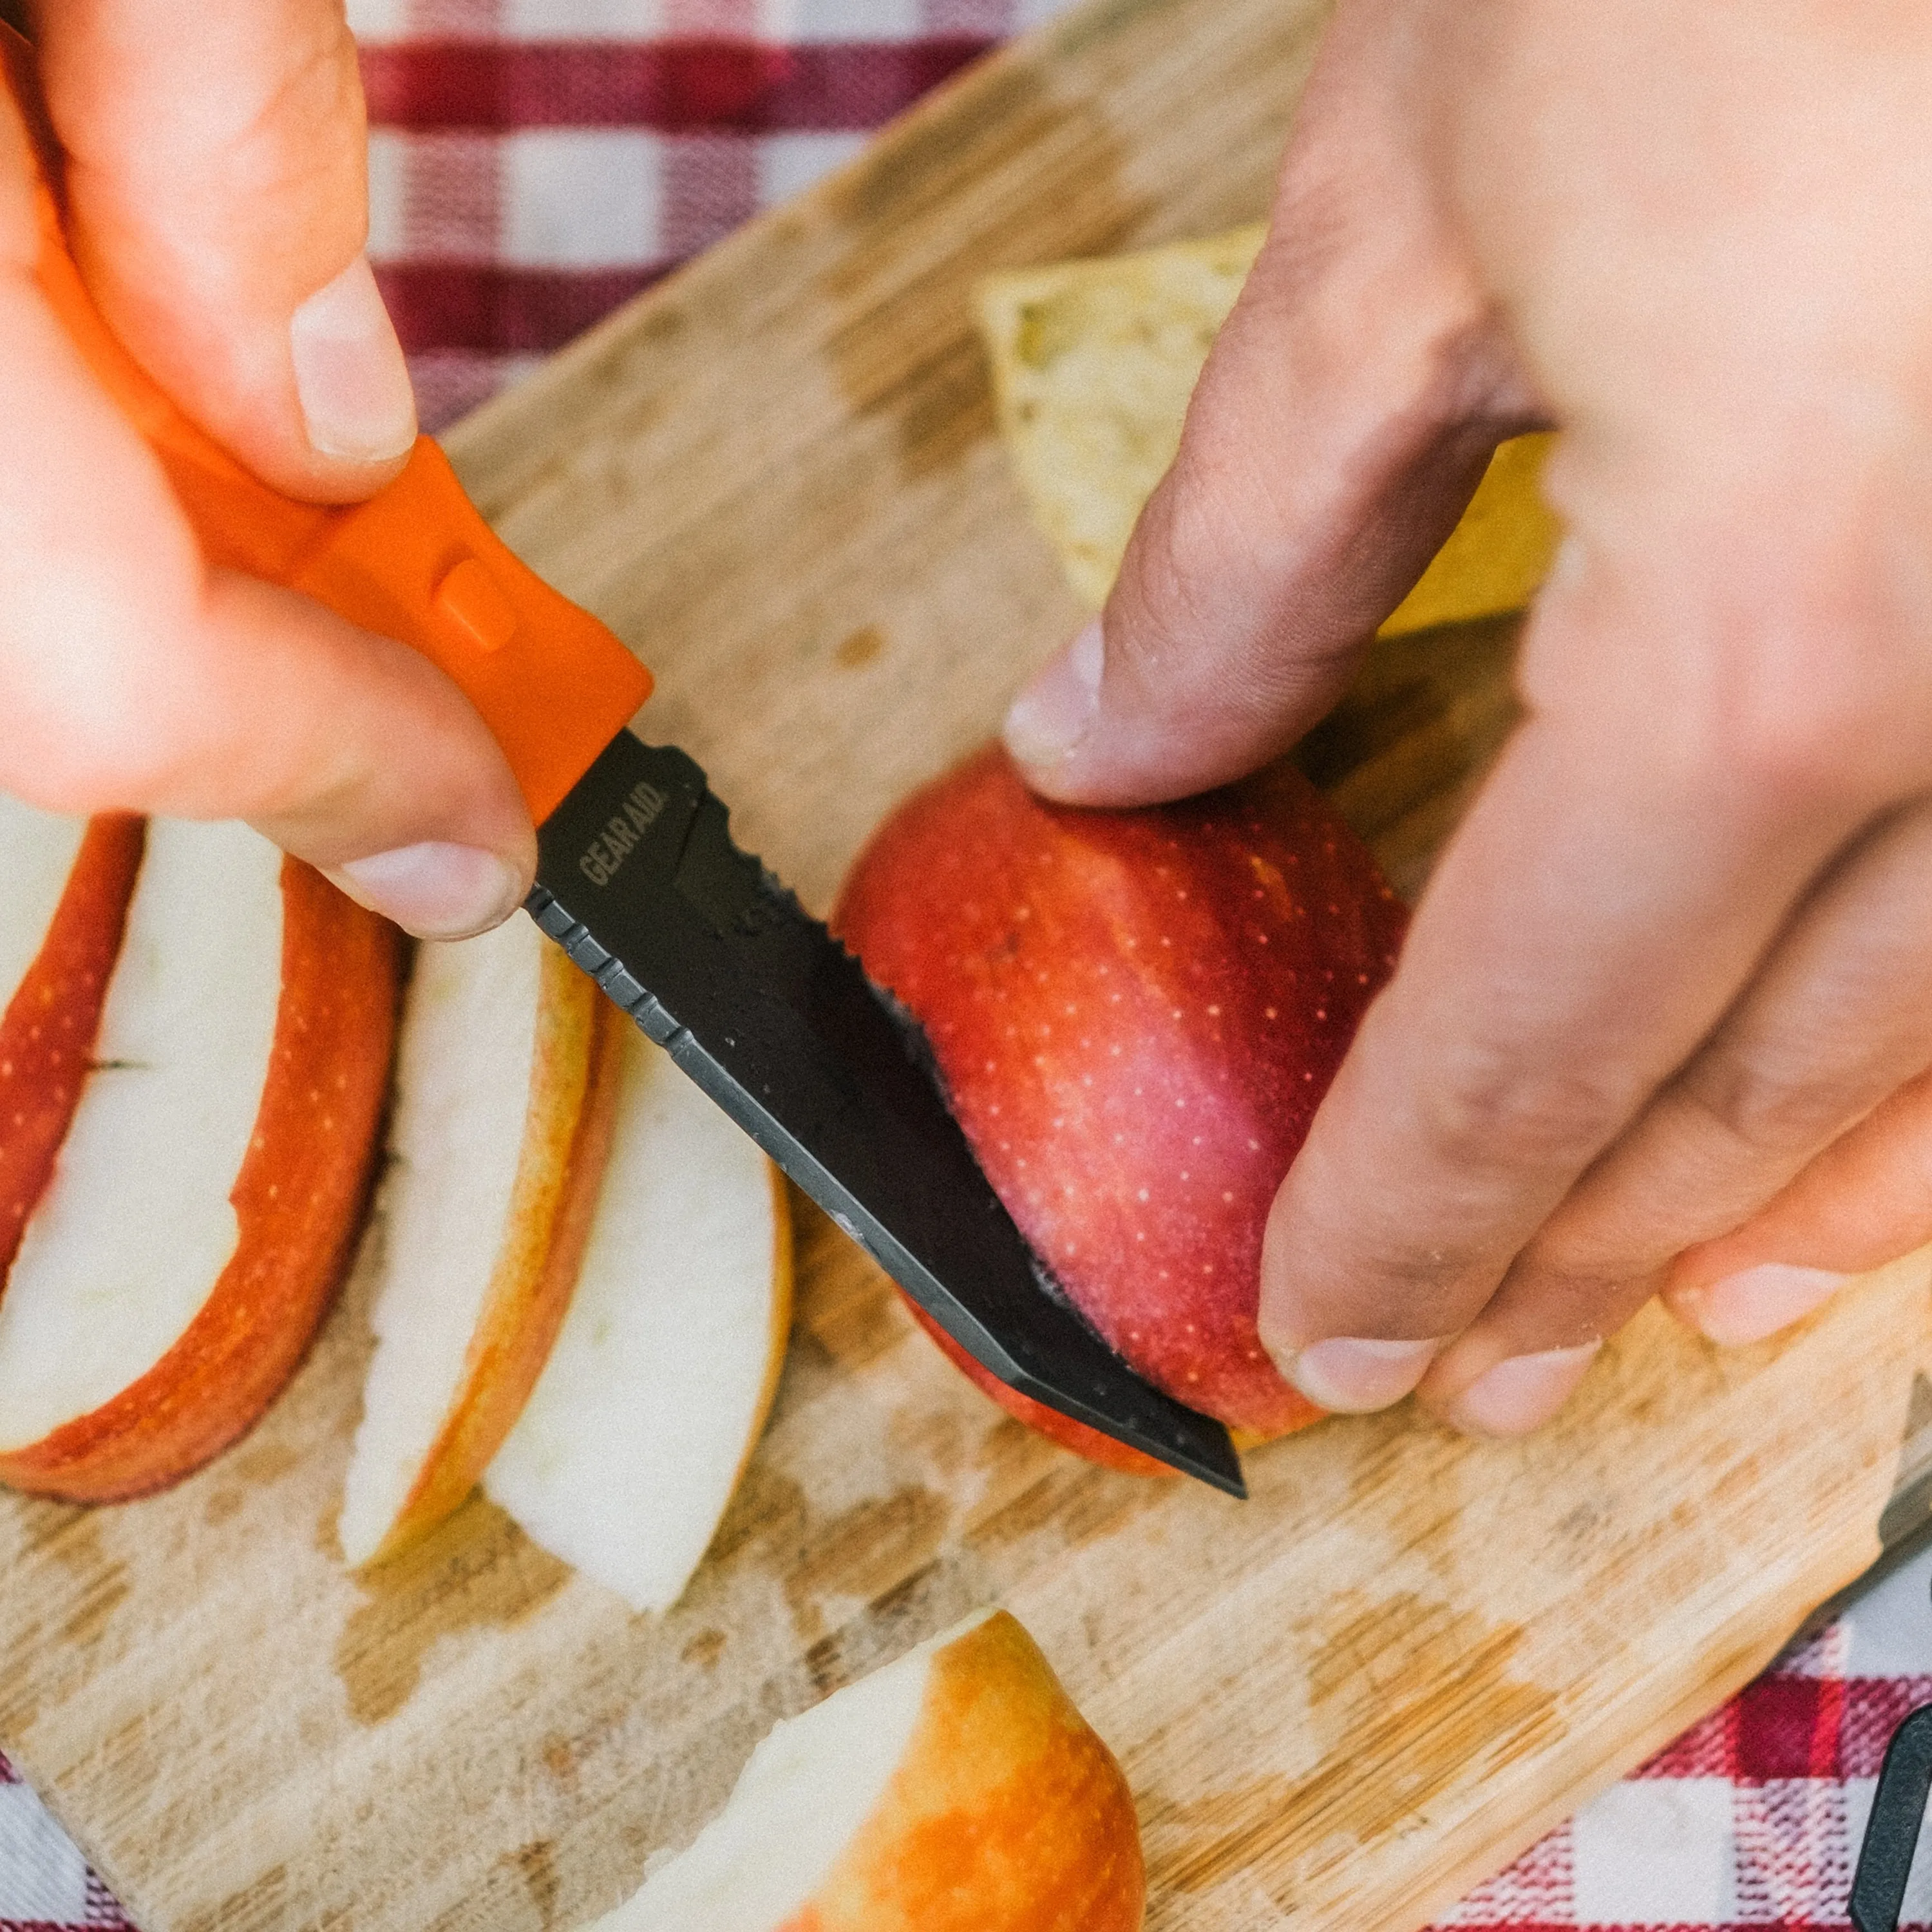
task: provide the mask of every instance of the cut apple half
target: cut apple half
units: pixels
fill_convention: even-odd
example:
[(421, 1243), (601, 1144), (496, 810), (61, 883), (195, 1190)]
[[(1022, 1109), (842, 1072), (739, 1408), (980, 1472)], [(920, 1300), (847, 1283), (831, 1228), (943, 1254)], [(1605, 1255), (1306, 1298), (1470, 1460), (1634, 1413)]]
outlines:
[(790, 1318), (792, 1253), (782, 1180), (764, 1154), (638, 1028), (624, 1024), (610, 1159), (571, 1307), (527, 1406), (487, 1472), (484, 1490), (541, 1546), (616, 1592), (638, 1610), (662, 1610), (677, 1600), (702, 1558), (766, 1419), (782, 1363)]
[(391, 1558), (462, 1504), (511, 1430), (542, 1369), (568, 1306), (595, 1207), (614, 1123), (618, 1045), (628, 1022), (530, 920), (518, 918), (478, 939), (422, 946), (405, 1004), (390, 1169), (381, 1192), (380, 1272), (373, 1318), (376, 1340), (338, 1530), (345, 1558), (356, 1567)]
[[(951, 1110), (1023, 1237), (1101, 1340), (1156, 1388), (1255, 1439), (1268, 1440), (1316, 1420), (1321, 1412), (1282, 1376), (1258, 1332), (1263, 1243), (1272, 1203), (1364, 1012), (1392, 972), (1407, 919), (1366, 848), (1303, 775), (1285, 764), (1199, 797), (1127, 811), (1060, 806), (1032, 794), (1002, 747), (989, 746), (913, 795), (875, 832), (844, 885), (832, 926), (921, 1026)], [(973, 1376), (997, 1401), (1054, 1439), (1120, 1468), (1137, 1466), (1097, 1436), (982, 1374)]]
[(772, 1730), (754, 1751), (724, 1809), (686, 1850), (652, 1874), (638, 1892), (587, 1930), (592, 1932), (1138, 1932), (1144, 1915), (1145, 1874), (1133, 1802), (1117, 1762), (1062, 1688), (1026, 1630), (1006, 1612), (982, 1612)]
[(92, 1064), (44, 1189), (30, 1208), (0, 1304), (0, 1482), (75, 1502), (110, 1501), (164, 1486), (199, 1466), (252, 1425), (298, 1364), (338, 1282), (365, 1196), (393, 1042), (400, 952), (395, 932), (244, 826), (157, 822), (152, 826), (98, 1024)]
[(133, 815), (109, 814), (89, 820), (50, 814), (0, 796), (0, 886), (8, 910), (0, 924), (0, 1285), (13, 1259), (28, 1216), (46, 1189), (80, 1098), (142, 852), (145, 822)]

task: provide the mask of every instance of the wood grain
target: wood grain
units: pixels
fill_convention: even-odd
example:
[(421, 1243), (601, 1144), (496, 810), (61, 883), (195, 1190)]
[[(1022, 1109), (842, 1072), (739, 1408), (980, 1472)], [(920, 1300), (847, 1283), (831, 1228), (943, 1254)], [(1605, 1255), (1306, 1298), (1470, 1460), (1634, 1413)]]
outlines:
[[(803, 1214), (797, 1330), (772, 1426), (706, 1564), (674, 1612), (640, 1618), (537, 1551), (481, 1501), (394, 1569), (358, 1582), (336, 1560), (333, 1525), (367, 1353), (366, 1264), (287, 1400), (238, 1450), (167, 1497), (112, 1512), (0, 1501), (0, 1734), (150, 1932), (566, 1928), (614, 1903), (718, 1806), (762, 1731), (977, 1605), (997, 1598), (1021, 1616), (1125, 1764), (1141, 1804), (1152, 1871), (1152, 1932), (1252, 1932), (1301, 1914), (1324, 1926), (1413, 1927), (1754, 1672), (1807, 1608), (1870, 1560), (1920, 1371), (1932, 1365), (1932, 1298), (1922, 1258), (1868, 1280), (1785, 1343), (1720, 1354), (1648, 1314), (1612, 1346), (1570, 1418), (1526, 1446), (1461, 1442), (1409, 1414), (1331, 1423), (1250, 1457), (1252, 1502), (1090, 1469), (1006, 1423), (915, 1335), (875, 1271), (820, 1219)], [(981, 269), (1218, 229), (1258, 214), (1321, 10), (1290, 0), (1120, 0), (1090, 8), (946, 92), (824, 189), (735, 238), (452, 437), (465, 479), (518, 548), (620, 627), (662, 678), (645, 722), (707, 764), (746, 837), (823, 906), (860, 838), (893, 799), (988, 733), (1015, 683), (1078, 619), (1003, 471), (966, 296)], [(1303, 755), (1412, 890), (1509, 719), (1510, 628), (1492, 624), (1391, 645)]]

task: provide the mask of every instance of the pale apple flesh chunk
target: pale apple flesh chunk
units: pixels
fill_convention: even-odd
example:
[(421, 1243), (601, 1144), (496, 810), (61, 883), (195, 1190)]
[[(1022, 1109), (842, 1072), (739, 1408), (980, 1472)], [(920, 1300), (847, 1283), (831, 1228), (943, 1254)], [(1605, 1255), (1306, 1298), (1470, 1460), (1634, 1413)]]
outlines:
[(281, 987), (281, 854), (245, 826), (156, 822), (152, 826), (94, 1047), (94, 1065), (62, 1144), (48, 1186), (28, 1216), (0, 1304), (0, 1454), (20, 1450), (100, 1406), (154, 1366), (183, 1335), (236, 1252), (240, 1226), (230, 1195), (254, 1131), (269, 1065)]
[(726, 1807), (686, 1850), (652, 1873), (637, 1893), (586, 1930), (592, 1932), (1138, 1932), (1144, 1912), (1144, 1869), (1132, 1801), (1118, 1764), (1063, 1690), (1030, 1637), (1010, 1615), (997, 1610), (978, 1615), (773, 1730), (754, 1750)]
[(541, 1546), (616, 1592), (637, 1610), (664, 1610), (679, 1598), (704, 1556), (764, 1421), (782, 1366), (790, 1316), (791, 1240), (783, 1184), (768, 1160), (656, 1046), (629, 1024), (623, 1025), (616, 1120), (603, 1187), (570, 1310), (528, 1405), (486, 1474), (484, 1490)]
[(372, 1322), (376, 1336), (338, 1530), (345, 1558), (355, 1567), (392, 1557), (460, 1505), (512, 1426), (542, 1367), (567, 1307), (608, 1149), (620, 1018), (593, 984), (528, 920), (517, 919), (476, 940), (422, 946), (404, 1010), (390, 1168), (380, 1201), (381, 1270)]

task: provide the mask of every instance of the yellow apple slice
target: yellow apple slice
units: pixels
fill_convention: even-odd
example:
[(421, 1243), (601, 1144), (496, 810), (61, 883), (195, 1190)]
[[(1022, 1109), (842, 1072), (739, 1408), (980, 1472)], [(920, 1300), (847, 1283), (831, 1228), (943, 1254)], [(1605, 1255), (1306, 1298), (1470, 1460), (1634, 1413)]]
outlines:
[(1060, 1685), (1030, 1636), (1007, 1612), (982, 1612), (774, 1730), (755, 1750), (724, 1809), (684, 1852), (652, 1874), (637, 1894), (586, 1930), (591, 1932), (1137, 1932), (1143, 1921), (1145, 1874), (1132, 1800), (1117, 1762)]
[(790, 1318), (791, 1258), (788, 1210), (781, 1179), (767, 1159), (641, 1031), (625, 1025), (610, 1160), (570, 1310), (528, 1405), (486, 1474), (484, 1490), (539, 1545), (619, 1593), (637, 1610), (662, 1610), (676, 1600), (701, 1558), (764, 1424), (782, 1366)]
[(381, 1273), (373, 1319), (378, 1346), (367, 1379), (338, 1532), (346, 1559), (355, 1567), (390, 1558), (460, 1505), (514, 1424), (544, 1364), (569, 1300), (608, 1149), (622, 1016), (530, 920), (518, 918), (479, 939), (422, 946), (404, 1008), (391, 1168), (381, 1192)]
[(86, 1082), (46, 1184), (28, 1217), (0, 1303), (0, 1482), (73, 1501), (106, 1501), (159, 1487), (195, 1468), (252, 1425), (296, 1367), (326, 1307), (361, 1215), (388, 1077), (400, 956), (395, 932), (244, 826), (157, 822), (150, 827)]

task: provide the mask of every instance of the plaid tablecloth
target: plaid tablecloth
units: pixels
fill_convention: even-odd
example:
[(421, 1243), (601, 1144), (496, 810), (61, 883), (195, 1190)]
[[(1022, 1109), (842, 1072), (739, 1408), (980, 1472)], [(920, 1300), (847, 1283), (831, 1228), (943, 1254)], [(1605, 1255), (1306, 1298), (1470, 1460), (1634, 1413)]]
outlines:
[[(1066, 0), (348, 0), (362, 46), (371, 113), (372, 256), (415, 371), (426, 426), (445, 423), (692, 253), (844, 160), (872, 130), (968, 61)], [(1789, 1652), (1737, 1699), (1546, 1840), (1445, 1921), (1462, 1932), (1583, 1927), (1774, 1928), (1783, 1932), (1844, 1926), (1850, 1876), (1884, 1742), (1906, 1710), (1932, 1698), (1932, 1556), (1902, 1572), (1819, 1639)], [(114, 1931), (130, 1923), (70, 1844), (0, 1756), (0, 1932)], [(1907, 1918), (1932, 1922), (1932, 1873), (1915, 1874)]]

